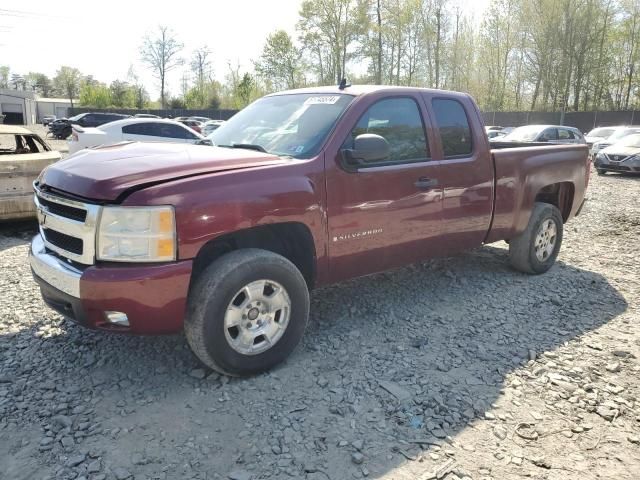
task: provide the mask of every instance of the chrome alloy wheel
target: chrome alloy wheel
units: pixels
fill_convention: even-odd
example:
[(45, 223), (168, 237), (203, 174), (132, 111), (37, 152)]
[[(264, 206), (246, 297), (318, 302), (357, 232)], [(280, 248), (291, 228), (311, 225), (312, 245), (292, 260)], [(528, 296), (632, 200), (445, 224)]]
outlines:
[(269, 280), (257, 280), (246, 285), (235, 294), (227, 308), (224, 320), (224, 329), (227, 342), (236, 352), (245, 355), (256, 355), (264, 352), (274, 346), (281, 338), (285, 332), (289, 322), (291, 311), (291, 300), (285, 288), (277, 282)]
[(557, 238), (557, 227), (555, 222), (551, 219), (543, 221), (536, 236), (534, 246), (537, 259), (541, 262), (545, 262), (552, 254), (554, 250)]

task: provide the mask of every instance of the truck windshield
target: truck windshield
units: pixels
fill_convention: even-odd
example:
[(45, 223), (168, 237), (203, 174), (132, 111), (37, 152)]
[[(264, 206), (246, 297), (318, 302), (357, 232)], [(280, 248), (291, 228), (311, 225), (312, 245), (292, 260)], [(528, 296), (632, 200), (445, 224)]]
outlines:
[(207, 137), (217, 146), (243, 148), (243, 145), (251, 145), (254, 150), (261, 146), (268, 153), (296, 158), (309, 158), (317, 154), (338, 119), (354, 97), (346, 94), (334, 94), (301, 93), (265, 97), (256, 101), (235, 115)]

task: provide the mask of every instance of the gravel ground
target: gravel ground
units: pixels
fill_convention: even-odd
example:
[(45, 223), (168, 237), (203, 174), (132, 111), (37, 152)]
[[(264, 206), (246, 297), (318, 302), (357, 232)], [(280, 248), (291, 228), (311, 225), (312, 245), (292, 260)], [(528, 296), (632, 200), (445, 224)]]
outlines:
[(640, 233), (640, 178), (611, 175), (592, 178), (588, 203), (581, 216), (569, 223), (558, 264), (546, 275), (531, 277), (508, 269), (506, 244), (488, 246), (455, 258), (439, 259), (401, 270), (360, 279), (313, 292), (311, 323), (301, 348), (279, 369), (250, 379), (229, 379), (202, 369), (181, 337), (133, 337), (91, 332), (66, 321), (43, 305), (26, 263), (28, 240), (34, 229), (30, 224), (4, 226), (0, 235), (1, 300), (0, 321), (0, 479), (224, 479), (247, 480), (292, 478), (314, 480), (363, 478), (420, 480), (585, 479), (637, 480), (640, 476), (640, 280), (637, 250)]

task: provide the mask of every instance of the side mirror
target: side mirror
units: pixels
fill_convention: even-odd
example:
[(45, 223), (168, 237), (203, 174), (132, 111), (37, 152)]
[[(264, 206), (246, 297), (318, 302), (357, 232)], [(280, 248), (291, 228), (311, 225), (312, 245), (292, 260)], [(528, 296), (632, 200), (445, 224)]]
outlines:
[(346, 162), (351, 166), (356, 166), (383, 161), (389, 158), (390, 154), (390, 145), (384, 137), (374, 134), (360, 134), (354, 140), (354, 148), (342, 150)]
[(200, 145), (213, 146), (213, 141), (207, 138), (203, 138), (205, 139), (200, 139), (195, 142), (196, 145)]

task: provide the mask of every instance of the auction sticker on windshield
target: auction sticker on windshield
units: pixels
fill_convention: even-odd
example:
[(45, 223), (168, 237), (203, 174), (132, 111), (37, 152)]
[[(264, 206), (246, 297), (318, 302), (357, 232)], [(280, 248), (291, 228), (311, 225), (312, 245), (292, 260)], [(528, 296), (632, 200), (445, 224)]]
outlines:
[(335, 96), (319, 96), (309, 97), (303, 104), (307, 105), (328, 104), (331, 105), (336, 103), (340, 98), (339, 94)]

